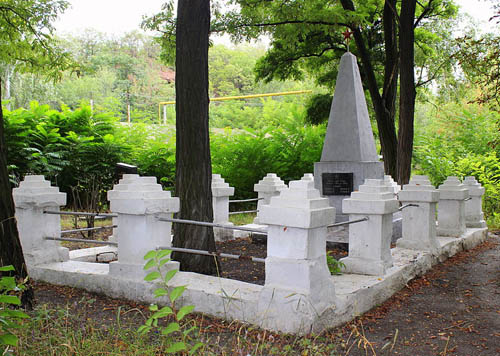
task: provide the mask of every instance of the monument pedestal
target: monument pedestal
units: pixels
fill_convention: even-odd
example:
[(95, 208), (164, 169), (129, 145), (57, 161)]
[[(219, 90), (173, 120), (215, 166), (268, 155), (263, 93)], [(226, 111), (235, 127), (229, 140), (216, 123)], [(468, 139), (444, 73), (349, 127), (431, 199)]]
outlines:
[[(357, 191), (366, 178), (379, 179), (384, 179), (384, 168), (382, 162), (374, 161), (363, 161), (359, 162), (353, 161), (341, 161), (323, 162), (314, 163), (315, 188), (319, 190), (321, 195), (329, 199), (330, 205), (336, 208), (337, 214), (336, 222), (348, 220), (348, 215), (342, 213), (342, 200), (350, 197), (351, 191)], [(342, 173), (348, 173), (352, 174), (352, 187), (349, 187), (349, 176), (343, 176)], [(341, 173), (337, 175), (330, 175), (334, 174)]]

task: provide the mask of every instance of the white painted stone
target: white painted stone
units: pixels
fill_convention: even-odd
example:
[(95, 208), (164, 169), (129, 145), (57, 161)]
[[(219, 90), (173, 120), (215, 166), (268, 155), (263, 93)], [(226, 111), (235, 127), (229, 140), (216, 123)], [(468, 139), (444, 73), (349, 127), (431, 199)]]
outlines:
[(58, 187), (52, 187), (49, 182), (41, 175), (29, 175), (21, 182), (19, 187), (13, 189), (13, 197), (16, 209), (16, 217), (19, 234), (20, 239), (28, 269), (37, 264), (61, 261), (65, 261), (69, 259), (69, 250), (60, 246), (60, 242), (45, 240), (44, 237), (60, 237), (61, 228), (60, 219), (60, 215), (44, 214), (44, 210), (59, 211), (60, 207), (66, 204), (66, 194), (59, 192)]
[[(234, 195), (234, 187), (230, 187), (219, 174), (212, 174), (212, 183), (211, 187), (212, 191), (212, 199), (214, 219), (214, 223), (229, 225), (234, 225), (229, 222), (229, 197)], [(218, 228), (214, 228), (215, 241), (223, 241), (232, 240), (234, 237), (233, 230)]]
[(484, 219), (484, 215), (482, 209), (482, 197), (485, 192), (485, 188), (481, 186), (473, 176), (468, 176), (464, 179), (463, 183), (466, 189), (468, 189), (470, 199), (465, 201), (465, 211), (466, 227), (470, 227), (479, 228), (486, 227), (486, 223)]
[(398, 198), (401, 204), (415, 204), (419, 207), (407, 207), (402, 210), (402, 216), (403, 220), (402, 227), (402, 238), (396, 241), (397, 247), (415, 250), (419, 250), (428, 251), (436, 255), (440, 247), (436, 237), (436, 215), (437, 203), (439, 200), (439, 192), (430, 182), (426, 176), (420, 176), (415, 179), (413, 177), (408, 185), (404, 185), (402, 190), (398, 193)]
[(269, 225), (267, 243), (266, 274), (266, 282), (259, 299), (258, 308), (260, 314), (265, 315), (262, 319), (262, 326), (290, 333), (294, 330), (309, 330), (321, 313), (335, 305), (335, 291), (326, 262), (326, 227), (335, 221), (335, 209), (329, 206), (328, 199), (320, 197), (319, 191), (314, 188), (314, 183), (307, 175), (303, 180), (290, 182), (289, 188), (282, 190), (280, 196), (272, 197), (270, 205), (262, 205), (260, 218), (262, 223)]
[(257, 215), (253, 222), (256, 224), (260, 224), (261, 206), (270, 204), (271, 198), (275, 196), (279, 196), (281, 191), (287, 187), (285, 183), (274, 173), (268, 173), (264, 178), (254, 185), (254, 191), (258, 193), (258, 198), (260, 199), (257, 203)]
[(438, 207), (438, 220), (437, 235), (442, 236), (450, 236), (457, 237), (464, 233), (466, 228), (465, 221), (465, 201), (469, 196), (469, 192), (457, 177), (450, 176), (439, 188), (440, 196)]
[(349, 256), (340, 260), (345, 264), (347, 273), (352, 273), (372, 275), (382, 275), (393, 265), (390, 248), (393, 226), (393, 213), (398, 211), (399, 204), (394, 195), (392, 186), (386, 184), (383, 179), (367, 179), (364, 185), (359, 186), (359, 192), (353, 192), (350, 198), (343, 200), (343, 212), (349, 214), (350, 220), (355, 220), (364, 217), (368, 217), (367, 221), (351, 224), (349, 228)]
[(384, 175), (384, 179), (385, 183), (393, 188), (394, 194), (397, 194), (401, 189), (400, 185), (397, 184), (392, 177), (393, 176), (388, 175)]
[(311, 173), (305, 173), (301, 179), (303, 180), (307, 180), (314, 181), (314, 175)]
[[(108, 195), (111, 211), (119, 215), (116, 219), (118, 227), (116, 229), (118, 237), (118, 261), (110, 262), (109, 273), (119, 278), (134, 279), (143, 279), (148, 272), (143, 270), (145, 262), (143, 258), (148, 251), (153, 250), (160, 246), (171, 246), (171, 223), (158, 221), (158, 217), (172, 218), (173, 214), (179, 211), (179, 199), (171, 196), (171, 192), (162, 190), (161, 185), (157, 184), (155, 177), (142, 177), (132, 174), (125, 174), (124, 176)], [(170, 269), (178, 268), (178, 262), (170, 262), (164, 267)]]

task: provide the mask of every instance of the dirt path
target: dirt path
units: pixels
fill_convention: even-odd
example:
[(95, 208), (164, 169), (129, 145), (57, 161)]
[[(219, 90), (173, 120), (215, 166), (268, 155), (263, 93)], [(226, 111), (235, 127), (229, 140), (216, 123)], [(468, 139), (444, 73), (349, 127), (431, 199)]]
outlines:
[[(322, 346), (332, 343), (336, 344), (333, 355), (404, 355), (408, 356), (431, 355), (458, 355), (465, 356), (488, 355), (500, 355), (500, 236), (492, 233), (487, 241), (473, 250), (460, 253), (436, 267), (424, 276), (414, 280), (385, 303), (345, 326), (325, 333), (320, 337), (310, 337)], [(105, 329), (115, 322), (119, 313), (121, 325), (135, 328), (142, 324), (147, 313), (145, 306), (65, 287), (57, 287), (44, 284), (36, 284), (36, 297), (39, 305), (45, 304), (50, 308), (66, 308), (83, 320), (91, 319)], [(235, 323), (228, 323), (199, 316), (206, 337), (219, 340), (221, 335), (225, 335), (224, 354), (233, 354), (236, 346), (235, 329), (240, 332), (245, 329), (250, 342), (260, 343), (262, 334), (266, 335), (279, 350), (294, 340), (294, 351), (285, 353), (289, 355), (303, 355), (305, 348), (300, 347), (295, 338), (267, 333)], [(255, 281), (263, 278), (253, 274), (251, 268), (231, 266), (238, 272), (250, 274)], [(257, 247), (248, 247), (247, 253), (258, 253)], [(257, 355), (268, 355), (265, 350)], [(306, 356), (315, 354), (307, 351)]]
[[(500, 236), (490, 233), (491, 238), (476, 249), (461, 253), (445, 262), (422, 277), (413, 281), (403, 290), (381, 306), (364, 315), (359, 321), (343, 329), (344, 338), (348, 338), (354, 324), (359, 332), (363, 324), (365, 338), (372, 343), (373, 349), (368, 353), (373, 355), (373, 350), (379, 355), (391, 354), (396, 355), (500, 355)], [(353, 355), (365, 355), (365, 348), (358, 349), (356, 344), (348, 354)]]

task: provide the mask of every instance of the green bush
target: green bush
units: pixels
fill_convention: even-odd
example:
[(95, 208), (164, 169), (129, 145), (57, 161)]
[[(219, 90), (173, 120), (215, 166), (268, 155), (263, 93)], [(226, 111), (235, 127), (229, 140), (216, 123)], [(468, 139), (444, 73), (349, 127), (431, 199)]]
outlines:
[(13, 266), (5, 266), (0, 268), (0, 351), (0, 355), (11, 355), (9, 347), (15, 347), (18, 343), (18, 338), (13, 331), (21, 327), (20, 320), (28, 318), (28, 317), (23, 311), (12, 309), (11, 306), (19, 306), (21, 302), (18, 296), (11, 293), (22, 288), (17, 285), (14, 277), (2, 276), (1, 274), (10, 271), (14, 271)]
[(268, 173), (275, 173), (285, 181), (300, 179), (304, 173), (313, 173), (314, 163), (320, 159), (325, 131), (325, 126), (312, 127), (299, 123), (293, 117), (281, 122), (279, 127), (270, 126), (264, 129), (239, 131), (228, 129), (222, 134), (212, 135), (211, 140), (212, 165), (214, 173), (219, 173), (231, 186), (235, 187), (235, 198), (247, 198), (255, 196), (253, 186)]
[(497, 226), (500, 221), (498, 214), (500, 206), (500, 174), (499, 147), (494, 144), (498, 137), (498, 129), (497, 124), (500, 114), (485, 107), (475, 104), (468, 104), (464, 102), (444, 105), (427, 113), (432, 118), (426, 122), (417, 126), (415, 141), (414, 163), (415, 167), (414, 174), (427, 174), (434, 185), (438, 186), (449, 176), (455, 175), (461, 178), (468, 176), (474, 176), (486, 189), (483, 199), (484, 210), (490, 223)]
[(95, 210), (100, 208), (106, 201), (105, 192), (112, 187), (116, 163), (126, 157), (129, 148), (124, 140), (118, 139), (114, 136), (117, 123), (116, 119), (106, 114), (93, 115), (87, 105), (72, 111), (65, 107), (60, 111), (53, 110), (47, 105), (40, 105), (36, 102), (32, 102), (29, 110), (23, 109), (5, 112), (5, 128), (7, 147), (7, 159), (12, 180), (17, 182), (27, 174), (42, 174), (59, 186), (61, 190), (69, 194), (69, 200), (76, 209)]

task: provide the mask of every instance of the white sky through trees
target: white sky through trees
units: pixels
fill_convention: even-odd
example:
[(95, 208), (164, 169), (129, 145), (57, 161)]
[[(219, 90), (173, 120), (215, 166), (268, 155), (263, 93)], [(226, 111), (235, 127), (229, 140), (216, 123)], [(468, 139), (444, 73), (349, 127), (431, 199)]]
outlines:
[[(71, 6), (59, 19), (55, 24), (56, 28), (59, 33), (68, 33), (77, 34), (87, 28), (91, 28), (101, 32), (113, 35), (118, 35), (134, 30), (139, 30), (143, 15), (152, 15), (160, 11), (162, 5), (165, 0), (69, 0)], [(492, 16), (491, 2), (487, 0), (455, 0), (462, 7), (462, 11), (469, 14), (479, 22), (479, 28), (487, 31), (493, 28), (492, 24), (488, 24), (488, 19)]]

